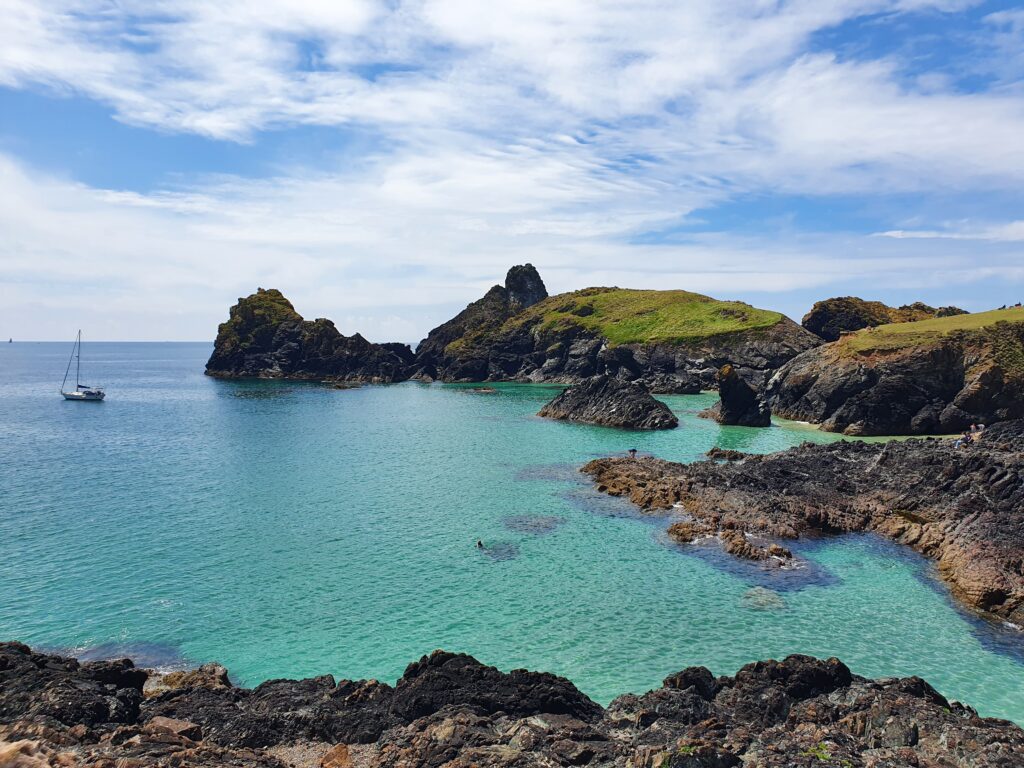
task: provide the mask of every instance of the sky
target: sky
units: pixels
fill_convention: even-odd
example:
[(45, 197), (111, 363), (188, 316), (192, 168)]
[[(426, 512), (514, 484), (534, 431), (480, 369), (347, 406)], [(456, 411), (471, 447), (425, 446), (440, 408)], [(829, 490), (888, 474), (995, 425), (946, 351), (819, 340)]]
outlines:
[(67, 340), (81, 327), (88, 339), (211, 341), (231, 304), (259, 287), (279, 287), (305, 317), (330, 317), (346, 335), (358, 331), (371, 340), (415, 342), (525, 261), (537, 266), (552, 293), (596, 285), (686, 289), (782, 311), (798, 320), (818, 299), (847, 294), (899, 304), (918, 300), (976, 311), (1024, 300), (1024, 4), (960, 0), (524, 0), (0, 0), (0, 337)]

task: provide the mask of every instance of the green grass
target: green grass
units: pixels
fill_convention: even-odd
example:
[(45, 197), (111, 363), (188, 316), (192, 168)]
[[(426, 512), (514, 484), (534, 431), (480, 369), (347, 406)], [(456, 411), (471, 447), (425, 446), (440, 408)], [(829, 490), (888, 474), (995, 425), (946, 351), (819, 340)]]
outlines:
[(546, 329), (555, 329), (575, 325), (597, 332), (614, 345), (663, 342), (676, 343), (694, 341), (737, 332), (771, 327), (784, 318), (780, 313), (755, 308), (745, 303), (720, 301), (699, 294), (678, 290), (659, 291), (610, 288), (591, 288), (580, 291), (549, 297), (508, 321), (511, 325), (540, 321)]
[(1010, 308), (1010, 309), (929, 319), (914, 322), (889, 324), (862, 330), (844, 337), (838, 343), (850, 351), (859, 353), (891, 350), (924, 345), (935, 342), (943, 337), (959, 333), (972, 335), (987, 329), (994, 329), (999, 322), (1024, 323), (1024, 308)]

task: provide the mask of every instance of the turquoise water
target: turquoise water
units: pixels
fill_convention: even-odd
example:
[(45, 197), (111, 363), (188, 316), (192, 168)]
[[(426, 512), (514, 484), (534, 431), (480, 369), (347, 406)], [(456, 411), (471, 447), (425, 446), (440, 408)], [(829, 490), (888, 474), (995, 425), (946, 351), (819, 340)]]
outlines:
[(467, 652), (504, 669), (522, 666), (564, 674), (598, 701), (657, 686), (664, 676), (694, 663), (729, 674), (748, 661), (796, 652), (841, 656), (858, 674), (923, 676), (949, 697), (965, 700), (984, 713), (1024, 721), (1024, 636), (975, 618), (954, 606), (921, 557), (871, 536), (855, 536), (797, 544), (812, 567), (780, 574), (722, 556), (713, 546), (682, 548), (664, 539), (665, 520), (646, 518), (621, 501), (597, 495), (576, 470), (587, 459), (636, 448), (678, 461), (697, 458), (713, 445), (758, 452), (834, 437), (792, 424), (766, 430), (723, 428), (694, 414), (715, 399), (708, 395), (664, 398), (682, 418), (679, 430), (646, 435), (545, 421), (532, 416), (556, 389), (537, 385), (506, 385), (490, 396), (458, 386), (409, 384), (344, 391), (293, 383), (215, 381), (202, 376), (207, 344), (86, 344), (87, 381), (108, 385), (107, 403), (64, 403), (57, 393), (69, 344), (0, 344), (0, 636), (43, 646), (139, 655), (151, 663), (222, 661), (246, 685), (272, 677), (323, 674), (395, 680), (408, 662), (438, 647)]

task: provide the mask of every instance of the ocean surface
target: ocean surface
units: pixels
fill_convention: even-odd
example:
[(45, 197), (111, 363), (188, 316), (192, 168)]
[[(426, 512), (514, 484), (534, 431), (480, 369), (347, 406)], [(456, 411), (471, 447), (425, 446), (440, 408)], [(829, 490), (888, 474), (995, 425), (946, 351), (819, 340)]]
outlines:
[(0, 637), (93, 657), (130, 655), (148, 665), (170, 666), (219, 660), (239, 683), (321, 674), (395, 681), (408, 663), (436, 648), (463, 651), (503, 669), (526, 667), (565, 675), (598, 701), (655, 687), (669, 674), (696, 663), (730, 675), (748, 661), (797, 653), (840, 657), (863, 676), (922, 675), (946, 695), (1024, 725), (1024, 634), (957, 608), (927, 562), (904, 548), (867, 535), (798, 542), (794, 547), (810, 567), (781, 572), (728, 558), (713, 545), (681, 547), (665, 539), (666, 520), (641, 516), (629, 504), (597, 494), (577, 469), (589, 458), (622, 453), (631, 447), (673, 460), (695, 460), (714, 445), (748, 451), (773, 451), (805, 441), (837, 439), (802, 425), (784, 423), (766, 430), (719, 426), (695, 415), (714, 395), (665, 397), (682, 422), (677, 430), (646, 435), (542, 420), (533, 415), (557, 390), (543, 385), (498, 385), (496, 394), (480, 394), (468, 386), (408, 384), (341, 391), (307, 383), (217, 381), (202, 375), (209, 344), (85, 343), (83, 380), (107, 386), (108, 400), (100, 404), (64, 402), (57, 393), (71, 344), (0, 343)]

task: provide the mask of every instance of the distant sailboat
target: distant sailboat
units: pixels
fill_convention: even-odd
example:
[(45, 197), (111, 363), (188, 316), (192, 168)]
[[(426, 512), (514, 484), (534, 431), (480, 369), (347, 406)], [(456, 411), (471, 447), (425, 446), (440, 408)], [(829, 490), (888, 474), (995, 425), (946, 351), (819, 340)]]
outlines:
[[(80, 384), (81, 333), (79, 329), (61, 388), (61, 393), (66, 400), (85, 401), (103, 401), (105, 394), (102, 388)], [(72, 391), (66, 391), (65, 387), (69, 374), (72, 361), (76, 362), (76, 388)]]

